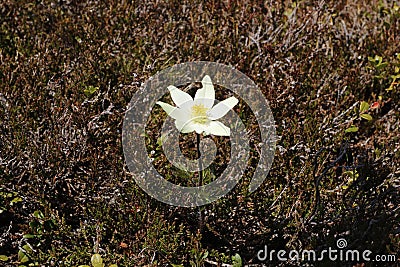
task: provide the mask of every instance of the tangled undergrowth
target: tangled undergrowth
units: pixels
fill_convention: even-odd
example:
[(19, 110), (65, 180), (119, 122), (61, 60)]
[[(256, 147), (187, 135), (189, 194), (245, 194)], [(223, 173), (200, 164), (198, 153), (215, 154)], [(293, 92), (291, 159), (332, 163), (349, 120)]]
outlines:
[[(399, 189), (400, 160), (399, 122), (400, 14), (398, 1), (236, 1), (97, 1), (1, 1), (0, 11), (0, 266), (77, 266), (89, 263), (92, 255), (100, 255), (106, 265), (131, 266), (219, 266), (261, 265), (256, 253), (266, 245), (274, 250), (313, 249), (317, 251), (336, 246), (337, 238), (345, 238), (349, 249), (370, 250), (375, 254), (400, 256)], [(268, 100), (275, 119), (278, 138), (274, 163), (264, 184), (250, 195), (244, 182), (218, 202), (202, 207), (204, 226), (199, 230), (197, 209), (173, 207), (158, 202), (148, 196), (135, 184), (125, 164), (121, 141), (122, 124), (127, 105), (143, 82), (160, 70), (178, 63), (198, 60), (213, 61), (233, 66), (255, 81)], [(299, 266), (298, 262), (280, 262), (276, 259), (263, 263), (269, 266)], [(339, 266), (375, 266), (373, 262), (334, 262)], [(149, 150), (158, 151), (155, 128), (150, 133)], [(331, 262), (313, 262), (313, 266), (333, 266)], [(194, 145), (188, 138), (181, 141), (189, 148)], [(161, 166), (165, 160), (161, 156), (154, 161)], [(251, 163), (243, 181), (250, 179)], [(385, 263), (378, 266), (395, 266), (398, 261)]]

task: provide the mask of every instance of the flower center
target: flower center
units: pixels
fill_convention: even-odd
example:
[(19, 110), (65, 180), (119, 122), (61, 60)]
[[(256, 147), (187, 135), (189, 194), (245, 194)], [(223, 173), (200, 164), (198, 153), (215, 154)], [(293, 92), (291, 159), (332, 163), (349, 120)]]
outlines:
[(207, 123), (209, 119), (208, 120), (207, 114), (208, 108), (204, 107), (204, 105), (200, 104), (198, 105), (196, 105), (192, 106), (191, 111), (191, 116), (193, 121), (200, 124), (204, 124)]

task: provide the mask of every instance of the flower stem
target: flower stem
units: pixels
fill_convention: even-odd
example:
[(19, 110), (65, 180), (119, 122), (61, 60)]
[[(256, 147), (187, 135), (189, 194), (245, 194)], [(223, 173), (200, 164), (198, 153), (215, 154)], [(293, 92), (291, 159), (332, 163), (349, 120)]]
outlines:
[[(196, 133), (197, 139), (197, 143), (196, 147), (197, 149), (197, 153), (199, 169), (199, 173), (198, 186), (202, 186), (203, 180), (203, 175), (202, 164), (200, 148), (201, 135)], [(204, 223), (201, 207), (198, 207), (198, 211), (199, 231), (201, 234), (203, 227), (203, 221)]]
[(199, 169), (199, 177), (198, 186), (202, 186), (203, 180), (203, 176), (202, 165), (201, 156), (200, 147), (201, 135), (196, 133), (197, 137), (197, 153)]

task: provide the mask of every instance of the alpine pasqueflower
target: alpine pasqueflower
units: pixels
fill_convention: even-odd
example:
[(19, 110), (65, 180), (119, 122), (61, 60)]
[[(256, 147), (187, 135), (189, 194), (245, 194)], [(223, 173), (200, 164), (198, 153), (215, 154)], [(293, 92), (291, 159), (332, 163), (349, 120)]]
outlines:
[(175, 125), (181, 133), (189, 133), (194, 131), (198, 134), (204, 133), (206, 135), (211, 134), (219, 136), (230, 136), (230, 128), (226, 126), (222, 123), (216, 120), (221, 118), (225, 115), (238, 103), (238, 99), (232, 96), (220, 102), (214, 106), (215, 96), (215, 91), (210, 77), (207, 74), (202, 80), (202, 88), (197, 90), (194, 99), (187, 93), (171, 85), (167, 87), (176, 106), (175, 106), (159, 101), (157, 102), (167, 114), (175, 120)]

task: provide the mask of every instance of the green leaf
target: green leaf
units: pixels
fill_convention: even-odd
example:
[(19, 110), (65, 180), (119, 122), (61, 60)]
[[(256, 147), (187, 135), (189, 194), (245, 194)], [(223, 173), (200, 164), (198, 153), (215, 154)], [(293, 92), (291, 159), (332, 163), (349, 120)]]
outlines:
[(375, 75), (374, 78), (379, 79), (384, 79), (386, 76), (386, 72), (383, 72), (379, 75)]
[(108, 267), (118, 267), (117, 264), (113, 264)]
[(368, 61), (372, 62), (370, 63), (375, 63), (375, 58), (372, 57), (368, 57)]
[(393, 90), (393, 85), (391, 84), (386, 90), (386, 91), (390, 91)]
[(380, 64), (376, 65), (376, 69), (379, 70), (385, 68), (388, 64), (388, 62), (384, 62), (382, 63), (378, 63)]
[(360, 113), (362, 113), (368, 110), (370, 105), (366, 102), (364, 101), (363, 100), (360, 104), (360, 110), (359, 108)]
[(40, 225), (40, 223), (36, 221), (33, 221), (29, 223), (29, 225), (32, 229), (37, 230), (37, 229)]
[(29, 261), (29, 257), (21, 250), (19, 250), (18, 255), (18, 261), (22, 263), (28, 262)]
[(11, 200), (11, 204), (17, 203), (22, 201), (22, 198), (20, 197), (16, 197)]
[(171, 263), (172, 267), (185, 267), (183, 265), (179, 264), (172, 264)]
[(93, 254), (91, 258), (91, 262), (93, 266), (94, 267), (102, 267), (104, 266), (102, 258), (100, 254)]
[(45, 218), (44, 217), (44, 216), (42, 212), (37, 210), (38, 211), (34, 211), (33, 216), (39, 219)]
[(359, 131), (358, 130), (358, 127), (357, 127), (353, 125), (354, 126), (352, 126), (345, 130), (346, 133), (355, 132)]
[(87, 86), (84, 90), (84, 94), (88, 97), (89, 97), (95, 93), (99, 88), (100, 87), (91, 86)]
[(377, 64), (381, 64), (383, 58), (381, 56), (375, 55), (375, 61), (379, 63)]
[(239, 254), (237, 252), (233, 257), (232, 255), (233, 267), (241, 267), (242, 265), (242, 260)]
[(369, 61), (376, 66), (382, 63), (382, 57), (381, 57), (377, 55), (374, 56), (376, 57), (368, 57), (368, 61)]
[(78, 43), (82, 43), (82, 39), (80, 37), (76, 36), (75, 35), (75, 39)]
[(24, 235), (23, 236), (23, 237), (29, 239), (29, 238), (33, 238), (36, 236), (32, 234), (26, 234)]
[(376, 158), (379, 158), (381, 154), (381, 152), (377, 147), (376, 149), (375, 147), (374, 152), (376, 156)]
[(393, 80), (394, 81), (400, 78), (400, 74), (396, 74), (398, 75), (391, 75), (391, 77)]
[(31, 253), (32, 251), (31, 247), (30, 246), (26, 244), (26, 246), (25, 244), (22, 248), (28, 253)]
[(88, 265), (80, 265), (77, 267), (91, 267)]
[(8, 261), (9, 258), (5, 255), (0, 255), (0, 261)]
[(371, 121), (373, 119), (371, 115), (369, 114), (361, 114), (360, 117), (369, 121)]

